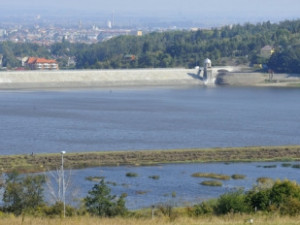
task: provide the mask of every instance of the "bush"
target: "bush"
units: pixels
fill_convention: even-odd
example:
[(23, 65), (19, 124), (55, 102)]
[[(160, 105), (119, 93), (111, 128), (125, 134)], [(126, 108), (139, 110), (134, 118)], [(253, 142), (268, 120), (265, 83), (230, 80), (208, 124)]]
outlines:
[[(44, 206), (44, 207), (40, 209), (43, 213), (45, 215), (50, 217), (54, 217), (58, 216), (62, 218), (63, 216), (63, 202), (57, 202), (53, 205), (49, 206)], [(66, 205), (66, 216), (70, 217), (75, 215), (77, 214), (77, 210), (71, 206), (70, 205)]]
[(215, 206), (216, 208), (216, 202), (215, 200), (211, 200), (209, 201), (205, 201), (197, 205), (194, 205), (192, 209), (192, 215), (194, 216), (198, 216), (208, 214), (212, 214), (214, 211)]
[(253, 191), (253, 190), (247, 193), (247, 198), (246, 196), (247, 201), (253, 210), (254, 209), (261, 210), (266, 211), (264, 210), (269, 210), (269, 207), (271, 203), (270, 198), (270, 189), (265, 189), (258, 191)]
[(278, 206), (286, 201), (286, 199), (291, 198), (295, 198), (300, 200), (300, 189), (299, 185), (295, 182), (294, 182), (286, 180), (284, 181), (277, 181), (271, 189), (270, 195), (270, 199), (272, 202), (272, 204), (276, 204)]
[(222, 195), (218, 198), (217, 203), (215, 207), (215, 212), (218, 214), (226, 214), (231, 212), (236, 213), (249, 212), (249, 206), (246, 201), (246, 196), (243, 192), (243, 191), (240, 190), (238, 191), (227, 193)]
[(288, 198), (282, 205), (281, 203), (280, 212), (281, 214), (286, 215), (295, 216), (300, 214), (300, 200), (296, 198)]

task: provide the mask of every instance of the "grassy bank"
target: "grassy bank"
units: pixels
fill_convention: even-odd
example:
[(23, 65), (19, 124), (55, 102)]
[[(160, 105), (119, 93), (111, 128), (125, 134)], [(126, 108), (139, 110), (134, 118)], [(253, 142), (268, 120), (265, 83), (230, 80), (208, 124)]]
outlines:
[(253, 224), (262, 225), (273, 225), (277, 224), (284, 225), (294, 225), (299, 224), (300, 216), (294, 217), (285, 217), (277, 215), (246, 215), (231, 214), (223, 216), (208, 216), (196, 218), (180, 217), (170, 221), (170, 219), (166, 217), (154, 218), (155, 219), (147, 218), (99, 218), (83, 216), (81, 217), (73, 217), (64, 219), (52, 218), (54, 219), (46, 218), (39, 218), (25, 217), (23, 222), (21, 217), (16, 217), (4, 218), (0, 219), (0, 225), (13, 225), (17, 224), (30, 225), (46, 224), (51, 225), (55, 225), (59, 224), (64, 225), (86, 225), (84, 224), (94, 225), (98, 224), (105, 225), (156, 225), (158, 224), (163, 225), (167, 224), (178, 225), (194, 225), (198, 224), (213, 225), (226, 224), (230, 225), (251, 224), (249, 219), (253, 219)]
[[(101, 152), (71, 153), (64, 154), (65, 164), (65, 168), (82, 168), (102, 166), (108, 166), (131, 165), (135, 166), (168, 163), (180, 163), (203, 162), (240, 162), (263, 161), (295, 161), (300, 160), (300, 146), (273, 146), (269, 147), (257, 147), (225, 148), (203, 149), (190, 149), (168, 150), (159, 150), (153, 151), (149, 150), (145, 151)], [(23, 155), (12, 155), (0, 156), (0, 167), (4, 173), (14, 170), (21, 172), (37, 172), (59, 168), (61, 161), (61, 154), (25, 154)]]

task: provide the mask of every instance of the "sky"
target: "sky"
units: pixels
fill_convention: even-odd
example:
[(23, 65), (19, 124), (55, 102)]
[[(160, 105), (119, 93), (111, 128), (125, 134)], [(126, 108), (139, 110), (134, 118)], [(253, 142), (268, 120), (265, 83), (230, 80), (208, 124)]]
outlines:
[(226, 17), (235, 18), (240, 18), (244, 17), (250, 20), (270, 20), (278, 18), (278, 20), (291, 19), (297, 19), (300, 14), (300, 0), (146, 0), (105, 0), (53, 0), (49, 1), (33, 0), (0, 0), (1, 5), (0, 12), (4, 10), (11, 12), (28, 11), (33, 9), (37, 11), (47, 11), (55, 14), (57, 12), (75, 13), (88, 12), (92, 13), (113, 12), (117, 14), (126, 13), (133, 13), (140, 15), (151, 17), (164, 16), (172, 17), (175, 19), (178, 17), (190, 19), (202, 19), (207, 16), (221, 19)]

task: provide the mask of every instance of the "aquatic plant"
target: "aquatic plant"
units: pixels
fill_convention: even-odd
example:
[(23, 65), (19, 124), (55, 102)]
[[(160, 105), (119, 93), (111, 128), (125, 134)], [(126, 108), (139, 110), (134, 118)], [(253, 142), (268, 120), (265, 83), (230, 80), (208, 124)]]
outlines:
[(218, 186), (219, 187), (223, 185), (221, 181), (211, 180), (207, 180), (209, 181), (204, 181), (200, 183), (201, 185), (208, 186)]
[(295, 164), (291, 166), (293, 167), (292, 168), (300, 169), (300, 164)]
[(276, 168), (278, 166), (276, 165), (267, 165), (263, 166), (263, 168)]
[(147, 177), (154, 180), (156, 180), (160, 179), (160, 176), (156, 175), (154, 175), (152, 176)]
[(192, 177), (199, 177), (210, 178), (215, 179), (226, 180), (230, 180), (230, 176), (222, 174), (210, 173), (194, 173), (193, 172)]
[(138, 174), (133, 172), (130, 172), (126, 173), (126, 176), (129, 177), (137, 177), (138, 175)]
[(239, 179), (245, 179), (246, 176), (241, 174), (233, 174), (231, 177), (231, 178), (236, 180)]
[(84, 178), (86, 179), (86, 180), (94, 182), (99, 182), (106, 177), (102, 176), (89, 176)]
[(290, 163), (282, 163), (281, 166), (284, 167), (291, 167), (293, 165)]

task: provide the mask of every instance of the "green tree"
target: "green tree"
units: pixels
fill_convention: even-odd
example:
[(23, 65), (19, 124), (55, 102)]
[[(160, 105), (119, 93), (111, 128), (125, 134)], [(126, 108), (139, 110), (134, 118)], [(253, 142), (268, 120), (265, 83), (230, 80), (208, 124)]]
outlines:
[(43, 186), (45, 182), (45, 177), (41, 175), (33, 176), (20, 177), (17, 173), (8, 174), (5, 184), (3, 197), (4, 207), (8, 212), (12, 212), (19, 216), (22, 212), (27, 212), (33, 210), (40, 206), (44, 204), (43, 197), (43, 193), (44, 189)]
[(87, 208), (87, 211), (93, 215), (101, 216), (102, 217), (106, 217), (104, 216), (110, 217), (118, 215), (123, 215), (127, 212), (125, 205), (124, 196), (122, 196), (118, 198), (114, 195), (110, 194), (111, 190), (105, 183), (103, 178), (99, 183), (100, 184), (95, 184), (93, 188), (88, 192), (88, 196), (84, 199), (86, 208)]

